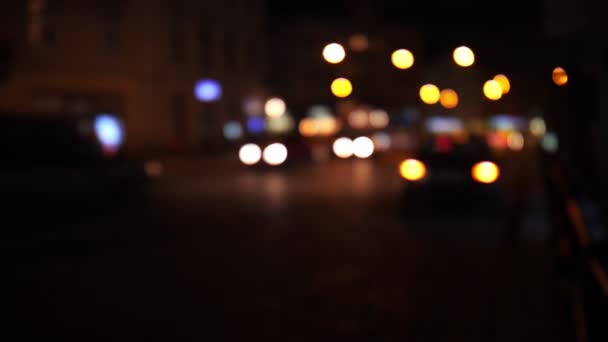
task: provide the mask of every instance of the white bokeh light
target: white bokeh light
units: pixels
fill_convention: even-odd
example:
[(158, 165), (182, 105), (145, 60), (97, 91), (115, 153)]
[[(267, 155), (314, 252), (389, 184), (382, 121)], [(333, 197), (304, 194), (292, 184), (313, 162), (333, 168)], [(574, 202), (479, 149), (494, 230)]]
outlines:
[(239, 158), (242, 163), (246, 165), (255, 165), (260, 161), (262, 157), (262, 153), (261, 149), (258, 145), (251, 143), (242, 146), (239, 151)]
[(353, 142), (353, 152), (356, 157), (363, 159), (369, 158), (374, 152), (374, 145), (372, 140), (367, 137), (364, 136), (356, 138)]
[(263, 154), (263, 158), (266, 163), (272, 166), (277, 166), (282, 164), (286, 161), (288, 153), (286, 146), (280, 143), (274, 143), (269, 145), (264, 149)]
[(465, 46), (461, 46), (457, 48), (456, 48), (453, 53), (453, 58), (456, 63), (457, 64), (462, 67), (468, 67), (472, 66), (475, 62), (475, 55), (474, 53), (469, 47)]
[(353, 141), (350, 139), (346, 137), (343, 137), (336, 139), (333, 144), (333, 151), (336, 156), (340, 158), (345, 159), (350, 158), (353, 154)]
[(343, 46), (337, 43), (332, 43), (325, 46), (322, 53), (324, 58), (328, 63), (335, 64), (342, 62), (346, 56), (345, 48), (344, 50)]
[(265, 104), (264, 109), (267, 116), (276, 118), (281, 116), (285, 114), (286, 110), (286, 105), (285, 103), (282, 99), (274, 97), (276, 98), (270, 98)]
[(122, 145), (124, 137), (124, 129), (120, 120), (116, 117), (110, 114), (101, 114), (95, 118), (94, 126), (95, 134), (103, 148), (107, 150), (116, 150)]

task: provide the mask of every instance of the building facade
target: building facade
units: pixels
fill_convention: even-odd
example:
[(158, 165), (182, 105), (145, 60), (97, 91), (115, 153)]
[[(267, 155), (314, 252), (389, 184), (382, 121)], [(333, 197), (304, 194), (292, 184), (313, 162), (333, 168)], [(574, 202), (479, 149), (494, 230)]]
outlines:
[[(0, 106), (5, 111), (67, 112), (79, 115), (98, 113), (113, 113), (122, 117), (126, 128), (127, 150), (135, 153), (170, 150), (174, 148), (195, 148), (221, 141), (222, 123), (240, 112), (243, 97), (259, 88), (265, 71), (265, 10), (263, 0), (234, 0), (215, 2), (188, 0), (10, 0), (4, 2), (0, 19), (0, 40), (9, 51), (10, 67), (0, 85)], [(197, 81), (206, 78), (216, 79), (223, 86), (221, 99), (212, 103), (202, 103), (194, 97), (194, 86)]]
[(593, 180), (595, 189), (601, 184), (605, 190), (608, 184), (604, 175), (608, 172), (608, 161), (605, 156), (608, 145), (608, 104), (605, 99), (605, 95), (608, 90), (608, 46), (605, 41), (608, 33), (608, 13), (604, 10), (605, 4), (598, 0), (585, 1), (563, 0), (544, 0), (544, 33), (554, 66), (560, 65), (565, 68), (569, 76), (569, 82), (562, 92), (556, 94), (554, 100), (559, 105), (554, 107), (556, 125), (567, 148), (568, 159), (577, 164), (584, 179)]

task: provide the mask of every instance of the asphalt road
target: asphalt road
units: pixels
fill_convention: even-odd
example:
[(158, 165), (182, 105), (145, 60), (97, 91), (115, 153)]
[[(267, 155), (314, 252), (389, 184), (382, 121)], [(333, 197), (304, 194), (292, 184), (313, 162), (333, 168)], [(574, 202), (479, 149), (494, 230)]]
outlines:
[(303, 165), (284, 170), (244, 169), (236, 165), (197, 161), (173, 162), (166, 165), (166, 175), (150, 184), (145, 197), (126, 203), (120, 212), (101, 200), (94, 203), (95, 215), (55, 216), (29, 223), (6, 225), (19, 232), (3, 239), (4, 274), (2, 298), (10, 340), (53, 338), (83, 341), (181, 341), (185, 340), (234, 341), (264, 340), (269, 341), (573, 341), (567, 300), (563, 295), (555, 268), (549, 229), (544, 222), (542, 193), (533, 164), (516, 157), (505, 171), (512, 183), (506, 190), (523, 189), (521, 217), (514, 221), (506, 211), (486, 215), (483, 208), (463, 200), (459, 207), (470, 209), (467, 215), (441, 211), (413, 217), (403, 214), (403, 184), (396, 175), (395, 164), (375, 161), (333, 161), (319, 165)]

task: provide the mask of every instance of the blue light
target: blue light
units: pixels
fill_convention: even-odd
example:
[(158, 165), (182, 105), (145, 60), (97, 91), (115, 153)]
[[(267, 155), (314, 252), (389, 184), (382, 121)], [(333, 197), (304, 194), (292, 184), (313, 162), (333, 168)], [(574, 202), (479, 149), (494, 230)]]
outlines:
[(263, 117), (250, 117), (247, 121), (247, 129), (249, 133), (256, 134), (262, 133), (265, 129), (265, 121)]
[(116, 117), (112, 115), (108, 114), (99, 114), (95, 119), (94, 123), (94, 127), (95, 133), (98, 139), (102, 146), (106, 149), (115, 150), (122, 145), (124, 137), (124, 131), (123, 126), (120, 120)]
[(494, 128), (498, 130), (525, 130), (528, 126), (526, 120), (521, 117), (513, 115), (505, 114), (499, 114), (492, 117), (490, 121), (490, 125)]
[(223, 133), (224, 131), (224, 137), (229, 140), (237, 140), (241, 138), (243, 134), (243, 131), (240, 123), (236, 121), (229, 121), (231, 122), (227, 122), (224, 126)]
[(215, 80), (211, 79), (203, 79), (198, 81), (195, 85), (195, 97), (199, 100), (203, 102), (212, 102), (216, 101), (220, 99), (222, 95), (222, 89), (220, 83)]
[(454, 117), (442, 117), (436, 116), (428, 119), (426, 123), (426, 127), (429, 132), (437, 134), (448, 133), (455, 133), (463, 130), (464, 128), (462, 121), (458, 118)]

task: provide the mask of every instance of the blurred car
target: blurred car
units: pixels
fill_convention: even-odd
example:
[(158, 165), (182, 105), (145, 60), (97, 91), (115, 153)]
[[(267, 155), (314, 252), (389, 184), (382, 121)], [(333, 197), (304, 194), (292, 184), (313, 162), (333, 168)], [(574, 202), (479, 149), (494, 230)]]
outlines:
[(258, 139), (243, 144), (239, 149), (238, 156), (241, 163), (246, 166), (251, 167), (260, 167), (264, 168), (271, 167), (287, 167), (311, 162), (313, 158), (312, 153), (312, 148), (302, 140), (299, 136), (293, 135), (288, 135), (278, 138), (272, 139), (268, 137)]
[(400, 174), (406, 183), (405, 192), (405, 199), (409, 204), (416, 203), (431, 210), (441, 205), (443, 210), (447, 207), (458, 209), (462, 207), (470, 207), (474, 203), (476, 208), (481, 205), (496, 208), (502, 206), (502, 196), (500, 188), (501, 178), (501, 168), (493, 158), (489, 147), (483, 138), (470, 138), (465, 142), (455, 140), (452, 136), (439, 134), (432, 137), (430, 141), (422, 146), (413, 157), (405, 160), (400, 165)]
[(123, 204), (140, 193), (147, 177), (142, 164), (127, 160), (118, 144), (109, 149), (105, 138), (119, 136), (121, 127), (113, 127), (111, 122), (102, 122), (102, 126), (95, 127), (96, 119), (78, 119), (59, 114), (52, 117), (37, 115), (33, 113), (3, 113), (0, 117), (0, 150), (2, 158), (0, 169), (0, 180), (3, 190), (3, 200), (16, 209), (38, 210), (49, 208), (67, 207), (79, 210), (93, 203), (100, 204), (106, 208), (116, 204)]

